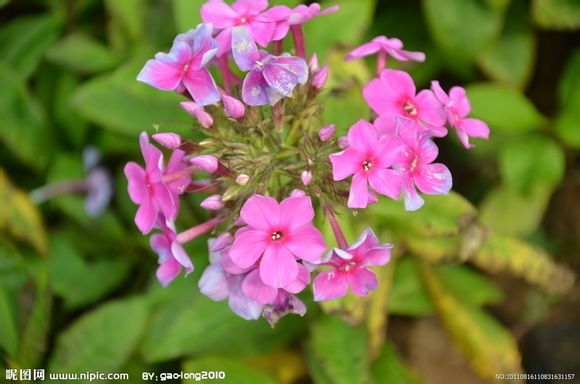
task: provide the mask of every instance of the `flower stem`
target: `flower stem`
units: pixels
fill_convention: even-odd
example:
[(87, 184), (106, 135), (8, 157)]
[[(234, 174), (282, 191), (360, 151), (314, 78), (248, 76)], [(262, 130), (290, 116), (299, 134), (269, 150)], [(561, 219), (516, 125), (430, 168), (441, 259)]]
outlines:
[(379, 76), (382, 70), (386, 68), (387, 60), (387, 52), (381, 50), (378, 52), (376, 64), (377, 76)]
[(188, 167), (183, 169), (177, 172), (169, 174), (166, 174), (162, 176), (162, 182), (166, 184), (167, 184), (180, 179), (187, 176), (190, 176), (196, 168), (195, 166), (190, 166)]
[(283, 50), (283, 41), (282, 39), (273, 42), (273, 54), (274, 56), (278, 56), (282, 54)]
[(219, 66), (223, 81), (225, 93), (228, 95), (232, 95), (232, 83), (231, 72), (229, 67), (228, 56), (229, 55), (225, 54), (220, 57), (219, 58)]
[(341, 249), (346, 250), (348, 247), (344, 234), (335, 216), (333, 211), (330, 209), (328, 210), (327, 211), (327, 217), (337, 241), (338, 244)]
[(69, 180), (57, 182), (43, 186), (30, 192), (30, 199), (35, 203), (39, 204), (61, 195), (86, 192), (88, 188), (85, 178), (79, 180)]
[(297, 56), (306, 59), (306, 53), (304, 40), (304, 36), (302, 28), (300, 25), (295, 25), (291, 26), (291, 31), (295, 47), (296, 53)]
[(183, 244), (187, 243), (200, 236), (212, 230), (218, 226), (224, 219), (220, 217), (215, 217), (203, 223), (193, 227), (178, 234), (176, 239), (178, 243)]

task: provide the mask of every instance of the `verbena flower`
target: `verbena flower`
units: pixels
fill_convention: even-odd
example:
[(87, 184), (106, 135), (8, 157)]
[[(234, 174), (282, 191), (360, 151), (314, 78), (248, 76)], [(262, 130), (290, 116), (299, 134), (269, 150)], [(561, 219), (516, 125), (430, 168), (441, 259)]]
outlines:
[(322, 264), (331, 268), (322, 272), (315, 277), (313, 284), (314, 301), (325, 301), (338, 298), (346, 295), (350, 286), (354, 295), (364, 296), (377, 287), (378, 283), (376, 276), (368, 267), (385, 265), (390, 259), (392, 244), (381, 244), (372, 230), (368, 227), (360, 236), (358, 240), (346, 249), (336, 248), (332, 250), (329, 260)]
[(377, 192), (394, 199), (399, 196), (401, 188), (401, 174), (392, 168), (398, 159), (402, 143), (393, 135), (384, 135), (380, 138), (374, 125), (364, 120), (360, 120), (348, 130), (348, 147), (341, 152), (330, 155), (333, 172), (333, 179), (338, 182), (352, 175), (352, 179), (348, 201), (348, 208), (365, 208), (369, 201), (369, 184)]
[(148, 60), (138, 76), (138, 80), (162, 90), (179, 90), (183, 87), (187, 90), (196, 103), (203, 106), (217, 102), (220, 98), (216, 85), (210, 73), (205, 67), (217, 52), (217, 44), (212, 37), (212, 28), (210, 24), (202, 24), (190, 34), (176, 39), (169, 53), (157, 53), (154, 59)]

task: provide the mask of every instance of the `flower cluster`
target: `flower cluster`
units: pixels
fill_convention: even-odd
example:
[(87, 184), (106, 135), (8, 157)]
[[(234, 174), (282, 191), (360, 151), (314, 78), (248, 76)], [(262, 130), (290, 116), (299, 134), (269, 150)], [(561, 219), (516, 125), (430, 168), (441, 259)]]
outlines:
[[(227, 300), (231, 309), (245, 320), (263, 317), (272, 324), (288, 313), (304, 314), (307, 308), (297, 295), (311, 284), (315, 302), (336, 299), (350, 292), (363, 297), (378, 286), (372, 267), (382, 266), (390, 261), (392, 244), (383, 244), (369, 227), (349, 246), (335, 215), (341, 207), (361, 208), (378, 201), (377, 193), (396, 200), (402, 194), (407, 210), (417, 209), (424, 203), (417, 190), (427, 194), (446, 194), (451, 188), (451, 174), (445, 165), (434, 162), (439, 152), (433, 138), (446, 136), (448, 126), (454, 128), (464, 146), (470, 148), (469, 137), (488, 137), (489, 131), (484, 122), (466, 117), (470, 108), (464, 89), (454, 86), (447, 95), (438, 82), (433, 82), (432, 89), (417, 92), (413, 80), (406, 72), (386, 68), (388, 57), (401, 61), (425, 61), (424, 53), (405, 51), (401, 40), (378, 37), (349, 53), (347, 61), (377, 53), (377, 77), (365, 86), (363, 96), (374, 113), (374, 121), (361, 120), (352, 126), (345, 137), (335, 138), (336, 125), (322, 125), (323, 106), (318, 97), (328, 79), (329, 67), (319, 65), (316, 54), (307, 57), (302, 25), (316, 17), (338, 11), (337, 6), (322, 10), (319, 4), (269, 7), (267, 0), (236, 0), (232, 5), (220, 0), (209, 0), (200, 8), (203, 24), (176, 37), (168, 53), (158, 53), (146, 63), (136, 79), (161, 90), (179, 92), (185, 99), (179, 106), (196, 120), (195, 128), (206, 137), (197, 143), (172, 132), (155, 133), (151, 137), (163, 150), (151, 143), (146, 132), (139, 137), (144, 167), (130, 161), (125, 167), (129, 196), (139, 206), (134, 220), (142, 234), (152, 233), (150, 244), (159, 257), (158, 281), (165, 286), (184, 270), (187, 275), (195, 269), (183, 245), (205, 233), (215, 233), (209, 241), (209, 265), (203, 272), (198, 284), (201, 292), (214, 300)], [(200, 206), (208, 212), (209, 220), (178, 233), (176, 226), (181, 199), (194, 195), (202, 196)], [(317, 212), (327, 220), (336, 239), (336, 246), (329, 246), (314, 223)], [(284, 40), (293, 39), (293, 53), (282, 52)]]

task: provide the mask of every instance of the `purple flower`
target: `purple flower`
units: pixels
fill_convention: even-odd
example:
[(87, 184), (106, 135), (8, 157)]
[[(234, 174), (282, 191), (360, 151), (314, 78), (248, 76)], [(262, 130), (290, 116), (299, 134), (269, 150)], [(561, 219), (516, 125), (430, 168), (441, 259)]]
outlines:
[(249, 71), (244, 80), (242, 87), (242, 97), (245, 103), (253, 106), (268, 105), (275, 105), (281, 98), (290, 96), (297, 84), (305, 84), (308, 78), (308, 68), (306, 62), (301, 58), (289, 56), (273, 56), (264, 51), (259, 51), (248, 29), (244, 27), (236, 27), (233, 32), (232, 39), (232, 50), (235, 62), (242, 71)]
[(135, 222), (140, 231), (145, 234), (151, 231), (157, 220), (159, 212), (168, 220), (174, 220), (177, 214), (179, 206), (179, 200), (177, 196), (176, 185), (172, 188), (163, 181), (164, 167), (162, 153), (155, 147), (149, 143), (147, 134), (144, 131), (140, 136), (140, 145), (145, 164), (145, 169), (133, 162), (127, 163), (124, 169), (128, 182), (128, 192), (131, 199), (134, 203), (140, 205), (135, 217)]
[(332, 267), (322, 272), (315, 277), (313, 284), (314, 301), (325, 301), (346, 296), (349, 285), (355, 295), (364, 296), (377, 287), (378, 283), (375, 274), (367, 267), (374, 266), (382, 266), (389, 262), (391, 256), (390, 254), (391, 244), (381, 244), (372, 230), (368, 228), (361, 235), (357, 241), (345, 250), (336, 248), (331, 251), (331, 257), (324, 265)]
[(399, 158), (402, 143), (393, 135), (384, 135), (379, 138), (377, 131), (374, 125), (364, 120), (360, 120), (350, 128), (348, 135), (348, 147), (343, 151), (330, 155), (333, 171), (333, 180), (338, 181), (353, 175), (348, 202), (348, 208), (365, 208), (369, 202), (369, 194), (368, 183), (375, 191), (394, 199), (398, 197), (401, 189), (401, 174), (391, 168)]
[(274, 198), (258, 195), (252, 195), (245, 203), (241, 209), (241, 218), (246, 225), (236, 233), (235, 239), (230, 251), (231, 260), (242, 268), (248, 268), (259, 262), (259, 277), (266, 284), (275, 288), (285, 288), (297, 278), (300, 270), (297, 259), (310, 261), (318, 259), (327, 248), (319, 230), (312, 225), (314, 213), (310, 197), (290, 197), (285, 199), (279, 204)]
[(177, 236), (173, 222), (169, 221), (166, 222), (162, 221), (162, 234), (153, 234), (150, 239), (150, 244), (152, 248), (159, 256), (159, 266), (156, 273), (157, 279), (163, 286), (167, 286), (181, 271), (184, 267), (187, 275), (192, 272), (194, 268), (192, 263), (182, 246), (177, 239)]
[(377, 53), (380, 55), (382, 53), (392, 57), (399, 61), (414, 61), (423, 62), (425, 59), (425, 54), (421, 52), (415, 52), (403, 50), (403, 45), (402, 41), (396, 38), (388, 38), (385, 36), (378, 36), (369, 42), (361, 45), (350, 52), (344, 60), (349, 61)]
[(279, 292), (275, 300), (270, 304), (265, 306), (263, 312), (263, 316), (270, 325), (273, 326), (283, 317), (288, 314), (297, 314), (303, 317), (306, 312), (306, 305), (294, 295), (280, 289)]
[(448, 123), (455, 128), (458, 137), (465, 148), (471, 148), (475, 146), (469, 143), (469, 137), (475, 137), (488, 139), (490, 131), (486, 123), (478, 119), (465, 117), (471, 112), (471, 107), (464, 88), (456, 86), (451, 88), (448, 96), (443, 90), (437, 81), (432, 81), (432, 90), (439, 101), (443, 104), (446, 113)]
[(210, 73), (205, 67), (217, 52), (217, 43), (212, 37), (212, 27), (208, 24), (202, 24), (194, 30), (178, 36), (175, 40), (169, 53), (157, 53), (154, 59), (148, 60), (136, 79), (162, 90), (182, 90), (184, 86), (196, 103), (203, 106), (217, 102), (220, 98), (216, 85)]
[(202, 20), (206, 23), (212, 23), (216, 28), (221, 30), (216, 37), (219, 47), (217, 55), (220, 56), (229, 51), (234, 43), (232, 41), (232, 32), (235, 27), (242, 26), (248, 29), (254, 41), (264, 47), (268, 45), (272, 39), (275, 31), (277, 22), (286, 18), (290, 14), (291, 9), (285, 6), (275, 6), (268, 10), (264, 11), (268, 6), (268, 0), (237, 0), (231, 6), (221, 0), (209, 0), (201, 7), (201, 14)]
[(262, 313), (263, 306), (250, 297), (245, 294), (242, 289), (242, 283), (248, 274), (248, 270), (241, 269), (232, 263), (228, 253), (231, 246), (232, 236), (228, 233), (219, 236), (217, 239), (210, 239), (209, 243), (210, 255), (210, 264), (203, 273), (198, 283), (201, 293), (216, 301), (221, 301), (227, 298), (229, 306), (237, 315), (247, 320), (255, 320), (259, 318)]

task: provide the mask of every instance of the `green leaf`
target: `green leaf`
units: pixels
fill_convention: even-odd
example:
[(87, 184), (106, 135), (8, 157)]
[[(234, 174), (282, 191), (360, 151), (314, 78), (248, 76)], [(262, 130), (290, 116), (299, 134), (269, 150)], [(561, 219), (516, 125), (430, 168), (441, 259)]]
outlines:
[(476, 306), (480, 306), (490, 304), (497, 304), (503, 300), (503, 292), (488, 278), (479, 272), (464, 265), (449, 265), (436, 268), (436, 272), (443, 287), (457, 297), (460, 302)]
[(120, 62), (120, 58), (100, 42), (90, 36), (78, 32), (68, 35), (54, 45), (47, 53), (47, 58), (52, 62), (62, 66), (71, 71), (83, 74), (92, 74), (102, 72), (114, 68)]
[(44, 14), (40, 16), (24, 17), (17, 18), (7, 25), (0, 29), (0, 61), (3, 61), (12, 67), (21, 77), (25, 78), (31, 75), (38, 65), (46, 51), (56, 40), (60, 29), (60, 23), (57, 18), (49, 14)]
[(90, 371), (113, 372), (118, 371), (126, 363), (133, 352), (146, 326), (148, 318), (148, 304), (143, 298), (133, 298), (107, 303), (84, 315), (58, 336), (55, 349), (49, 363), (49, 372), (83, 372)]
[(382, 351), (377, 360), (371, 366), (372, 376), (377, 384), (384, 383), (411, 384), (418, 384), (420, 381), (416, 374), (407, 368), (404, 362), (397, 352), (394, 346), (389, 342), (384, 343)]
[[(225, 381), (240, 384), (252, 384), (256, 383), (263, 384), (274, 384), (275, 380), (266, 373), (241, 362), (237, 360), (220, 357), (202, 357), (202, 358), (185, 361), (182, 368), (184, 372), (225, 372)], [(189, 383), (191, 380), (182, 379), (182, 383)]]
[[(366, 30), (371, 23), (376, 5), (376, 0), (343, 0), (339, 2), (340, 10), (331, 14), (316, 19), (316, 21), (304, 25), (307, 49), (307, 55), (316, 52), (321, 62), (325, 62), (327, 53), (337, 44), (358, 45), (364, 36)], [(335, 4), (330, 1), (326, 1), (321, 5), (325, 8)]]
[(348, 383), (365, 383), (370, 381), (369, 357), (367, 351), (367, 336), (364, 328), (351, 326), (336, 316), (320, 316), (312, 325), (310, 339), (308, 346), (308, 358), (311, 369), (316, 366), (319, 371), (314, 378), (316, 383), (325, 383), (330, 382), (335, 384)]
[(396, 262), (392, 286), (389, 294), (388, 307), (389, 314), (408, 316), (426, 316), (433, 313), (434, 308), (430, 298), (420, 278), (417, 268), (418, 262), (415, 258), (406, 257)]
[(552, 187), (539, 186), (527, 194), (521, 194), (506, 186), (501, 186), (490, 191), (483, 200), (480, 207), (480, 218), (481, 222), (499, 233), (517, 236), (523, 236), (531, 234), (537, 229), (541, 222), (552, 192)]
[(517, 373), (522, 371), (520, 363), (521, 359), (516, 342), (511, 334), (495, 319), (475, 306), (463, 302), (445, 289), (437, 275), (427, 264), (423, 264), (421, 270), (422, 276), (439, 314), (446, 328), (450, 333), (455, 343), (469, 359), (472, 366), (483, 377), (494, 381), (496, 373), (503, 372)]
[(181, 126), (189, 126), (189, 120), (187, 115), (181, 111), (178, 104), (182, 97), (172, 92), (164, 92), (144, 84), (137, 82), (136, 77), (145, 60), (140, 58), (118, 70), (113, 75), (99, 76), (87, 82), (79, 88), (72, 97), (71, 103), (74, 109), (83, 117), (93, 123), (116, 132), (137, 137), (140, 132), (150, 129), (155, 124), (160, 124), (164, 126), (169, 123), (181, 122)]
[(562, 30), (575, 29), (580, 28), (580, 3), (575, 0), (533, 0), (532, 7), (532, 12), (533, 18), (537, 25), (543, 28), (549, 29)]
[(66, 138), (78, 149), (82, 148), (89, 129), (88, 123), (79, 116), (79, 114), (72, 110), (70, 106), (71, 96), (80, 84), (79, 80), (68, 72), (63, 72), (58, 78), (52, 95), (54, 102), (52, 109), (56, 123), (65, 133)]
[(508, 22), (506, 22), (502, 34), (489, 49), (481, 53), (478, 57), (478, 63), (483, 70), (493, 79), (503, 83), (517, 88), (522, 89), (529, 80), (531, 76), (534, 64), (536, 45), (536, 40), (527, 17), (527, 7), (523, 0), (514, 0), (507, 17)]
[(575, 149), (580, 149), (580, 113), (578, 109), (568, 109), (559, 114), (554, 123), (554, 128), (560, 139), (567, 145)]
[(482, 119), (490, 125), (493, 137), (493, 131), (496, 130), (505, 133), (518, 133), (531, 131), (535, 130), (545, 123), (546, 119), (542, 116), (531, 102), (524, 95), (517, 91), (508, 87), (492, 83), (475, 83), (466, 87), (467, 93), (471, 103), (473, 116)]
[(130, 41), (137, 42), (143, 38), (144, 32), (144, 16), (147, 5), (146, 1), (142, 0), (125, 0), (121, 1), (113, 0), (106, 0), (105, 4), (108, 12), (111, 18), (111, 23), (115, 24), (119, 29), (119, 33), (126, 35)]
[(0, 63), (0, 101), (0, 116), (2, 116), (2, 129), (0, 129), (0, 138), (14, 156), (35, 169), (40, 169), (45, 166), (53, 149), (53, 140), (47, 127), (45, 114), (43, 108), (28, 91), (24, 83), (14, 71)]
[(5, 288), (4, 288), (2, 283), (0, 283), (0, 348), (5, 350), (9, 356), (13, 357), (13, 358), (17, 356), (19, 344), (18, 337), (19, 339), (19, 331), (17, 321), (17, 309), (13, 301)]
[(580, 149), (580, 127), (578, 122), (580, 121), (580, 50), (576, 50), (568, 61), (565, 69), (559, 83), (558, 95), (562, 109), (555, 122), (554, 128), (557, 135), (564, 143), (573, 148)]
[(202, 22), (200, 14), (200, 8), (205, 2), (205, 0), (173, 0), (173, 13), (175, 21), (175, 28), (178, 33), (182, 33), (196, 27), (200, 23)]
[(538, 186), (554, 187), (559, 184), (564, 175), (565, 167), (565, 155), (558, 145), (549, 139), (541, 136), (529, 136), (515, 141), (510, 145), (503, 148), (500, 153), (499, 166), (502, 177), (506, 184), (516, 191), (522, 194), (527, 194)]
[(422, 0), (424, 14), (434, 40), (445, 53), (449, 63), (460, 71), (462, 66), (470, 64), (480, 52), (486, 50), (500, 34), (504, 15), (505, 7), (492, 6), (478, 0)]
[(66, 238), (54, 232), (51, 236), (51, 247), (50, 272), (54, 293), (64, 298), (66, 307), (74, 309), (97, 301), (122, 283), (127, 274), (130, 265), (122, 260), (100, 260), (89, 263), (85, 262), (82, 257)]
[(0, 205), (0, 232), (7, 233), (16, 238), (27, 242), (33, 246), (42, 254), (46, 254), (47, 247), (45, 231), (37, 208), (29, 199), (25, 193), (15, 188), (10, 181), (2, 168), (0, 168), (0, 201), (3, 201)]
[(150, 323), (149, 330), (141, 348), (141, 353), (148, 362), (160, 362), (187, 355), (217, 353), (234, 355), (247, 354), (285, 344), (296, 337), (297, 333), (302, 331), (306, 323), (301, 317), (289, 316), (281, 320), (273, 330), (265, 321), (247, 321), (239, 317), (230, 310), (227, 301), (215, 302), (200, 294), (194, 279), (190, 278), (179, 281), (175, 281), (160, 293), (160, 297), (152, 297), (153, 301), (163, 300)]

